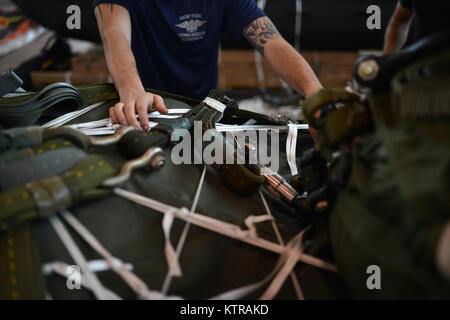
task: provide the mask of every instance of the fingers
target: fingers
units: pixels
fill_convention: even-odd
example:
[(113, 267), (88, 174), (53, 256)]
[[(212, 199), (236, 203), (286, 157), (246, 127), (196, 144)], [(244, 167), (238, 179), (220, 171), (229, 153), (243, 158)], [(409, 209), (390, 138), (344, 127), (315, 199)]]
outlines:
[(127, 122), (129, 125), (134, 127), (138, 130), (140, 129), (136, 117), (136, 108), (135, 110), (136, 103), (135, 101), (131, 101), (127, 103), (123, 109)]
[(151, 107), (153, 103), (153, 96), (151, 95), (147, 95), (136, 103), (136, 110), (139, 116), (140, 122), (142, 126), (142, 128), (146, 131), (148, 131), (149, 127), (148, 114), (148, 110), (152, 108)]
[(123, 111), (125, 104), (122, 102), (118, 102), (113, 108), (113, 112), (115, 116), (116, 122), (118, 122), (122, 125), (124, 126), (128, 125), (125, 115)]
[(137, 111), (143, 130), (149, 130), (148, 110), (155, 109), (164, 114), (169, 113), (165, 106), (163, 98), (158, 95), (154, 95), (150, 93), (143, 92), (134, 96), (134, 98), (117, 103), (114, 107), (110, 108), (109, 111), (111, 121), (115, 123), (119, 122), (123, 127), (128, 125), (133, 126), (139, 130), (140, 128), (136, 116)]
[(158, 95), (153, 95), (154, 100), (153, 103), (153, 108), (157, 110), (158, 111), (163, 114), (167, 114), (168, 112), (167, 108), (165, 106), (164, 101), (162, 97)]
[(114, 107), (110, 107), (109, 110), (109, 116), (112, 123), (117, 123), (118, 121), (118, 120), (115, 114)]

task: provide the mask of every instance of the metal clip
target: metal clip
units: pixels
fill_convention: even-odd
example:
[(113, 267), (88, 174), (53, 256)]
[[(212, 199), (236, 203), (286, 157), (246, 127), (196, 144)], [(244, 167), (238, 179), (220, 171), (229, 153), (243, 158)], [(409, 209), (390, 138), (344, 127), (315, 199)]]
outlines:
[(123, 136), (128, 132), (136, 130), (135, 128), (130, 126), (125, 126), (127, 127), (120, 127), (115, 134), (107, 137), (99, 138), (91, 137), (90, 140), (92, 145), (95, 146), (105, 146), (112, 145), (118, 143)]
[(150, 165), (152, 170), (156, 170), (162, 167), (165, 163), (165, 159), (163, 151), (160, 147), (152, 147), (140, 157), (134, 160), (130, 160), (124, 163), (118, 175), (110, 178), (104, 181), (102, 185), (105, 187), (112, 188), (117, 186), (127, 181), (130, 178), (132, 171)]

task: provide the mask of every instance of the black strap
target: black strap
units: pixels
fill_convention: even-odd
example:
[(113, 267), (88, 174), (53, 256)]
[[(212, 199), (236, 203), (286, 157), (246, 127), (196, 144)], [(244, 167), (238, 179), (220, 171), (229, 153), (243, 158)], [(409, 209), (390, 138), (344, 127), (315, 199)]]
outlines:
[(21, 185), (24, 185), (29, 182), (61, 174), (67, 171), (78, 162), (88, 156), (85, 152), (77, 148), (72, 147), (49, 151), (42, 154), (6, 165), (0, 168), (0, 191), (5, 191)]
[(46, 87), (36, 95), (23, 102), (24, 97), (20, 95), (12, 98), (0, 98), (0, 124), (7, 127), (32, 125), (37, 123), (39, 119), (46, 115), (51, 111), (58, 110), (58, 113), (63, 114), (71, 111), (82, 105), (82, 97), (80, 93), (73, 85), (61, 82), (57, 82)]
[(23, 82), (12, 70), (8, 70), (0, 75), (0, 97), (1, 97), (8, 93), (14, 92), (14, 91), (22, 86)]

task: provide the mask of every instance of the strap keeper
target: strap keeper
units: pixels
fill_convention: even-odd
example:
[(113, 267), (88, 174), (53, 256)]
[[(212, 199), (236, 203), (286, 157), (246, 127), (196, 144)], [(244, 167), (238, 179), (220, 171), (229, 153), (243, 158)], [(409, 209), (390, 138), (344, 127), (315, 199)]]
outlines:
[(34, 197), (39, 213), (40, 217), (43, 218), (47, 217), (59, 210), (65, 209), (72, 204), (72, 200), (70, 192), (68, 188), (59, 176), (56, 176), (31, 182), (26, 185), (26, 187)]
[(205, 103), (212, 108), (213, 108), (220, 112), (221, 113), (223, 113), (227, 107), (226, 105), (219, 101), (215, 99), (208, 97), (207, 97), (202, 101)]

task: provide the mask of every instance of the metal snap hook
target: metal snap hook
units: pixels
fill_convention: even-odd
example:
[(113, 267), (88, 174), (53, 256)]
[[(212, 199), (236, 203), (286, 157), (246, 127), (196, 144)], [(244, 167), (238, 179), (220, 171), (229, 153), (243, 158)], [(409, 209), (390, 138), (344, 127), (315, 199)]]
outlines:
[(112, 145), (118, 143), (123, 136), (129, 132), (132, 131), (136, 130), (135, 128), (130, 126), (125, 126), (127, 127), (120, 127), (115, 134), (110, 136), (106, 137), (99, 138), (93, 137), (90, 138), (91, 144), (94, 146), (105, 146)]
[(121, 168), (119, 174), (116, 176), (109, 178), (103, 182), (102, 186), (110, 188), (116, 187), (125, 182), (130, 178), (131, 174), (134, 170), (149, 166), (152, 170), (156, 170), (162, 167), (165, 163), (165, 159), (163, 151), (160, 147), (153, 147), (144, 153), (141, 157), (125, 162)]

